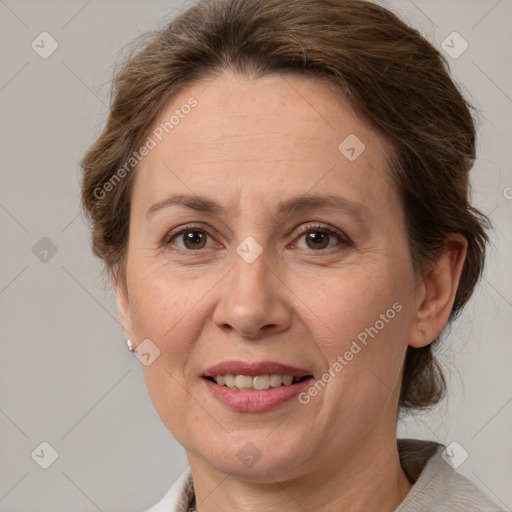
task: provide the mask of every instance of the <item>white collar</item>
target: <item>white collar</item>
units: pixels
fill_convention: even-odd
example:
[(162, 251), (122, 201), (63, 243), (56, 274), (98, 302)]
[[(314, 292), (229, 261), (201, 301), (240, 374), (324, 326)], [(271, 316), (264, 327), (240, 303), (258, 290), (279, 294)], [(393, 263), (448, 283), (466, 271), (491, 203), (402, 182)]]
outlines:
[(146, 512), (189, 512), (194, 496), (194, 492), (190, 469), (184, 471), (165, 495), (156, 505), (145, 511)]

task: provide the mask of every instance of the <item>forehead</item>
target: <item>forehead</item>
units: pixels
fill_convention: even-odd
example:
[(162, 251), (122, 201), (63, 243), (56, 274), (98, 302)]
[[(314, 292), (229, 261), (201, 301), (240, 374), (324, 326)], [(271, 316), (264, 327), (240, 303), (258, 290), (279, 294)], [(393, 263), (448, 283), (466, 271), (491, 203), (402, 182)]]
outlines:
[(342, 185), (348, 195), (357, 183), (365, 182), (365, 187), (382, 186), (387, 176), (387, 158), (391, 147), (351, 106), (341, 93), (327, 82), (295, 74), (278, 74), (252, 79), (225, 72), (217, 78), (196, 83), (176, 94), (161, 112), (150, 134), (155, 145), (139, 166), (136, 181), (144, 185), (135, 187), (134, 195), (144, 203), (176, 190), (204, 195), (215, 190), (216, 195), (228, 194), (229, 187), (253, 191), (263, 199), (272, 200), (269, 192), (288, 188), (291, 194), (305, 193), (314, 186), (317, 192), (323, 190), (332, 193), (332, 187)]

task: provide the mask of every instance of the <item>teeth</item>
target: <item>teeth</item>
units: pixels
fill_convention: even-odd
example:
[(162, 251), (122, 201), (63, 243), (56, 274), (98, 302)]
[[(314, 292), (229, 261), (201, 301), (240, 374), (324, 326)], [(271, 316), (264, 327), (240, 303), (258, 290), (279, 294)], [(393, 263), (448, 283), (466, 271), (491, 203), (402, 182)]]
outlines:
[(267, 375), (263, 375), (261, 376), (257, 376), (252, 379), (252, 387), (257, 390), (265, 390), (269, 389), (270, 385), (270, 377)]
[(270, 376), (270, 385), (272, 388), (281, 386), (283, 382), (282, 377), (282, 376), (277, 374), (273, 374), (271, 375)]
[[(224, 383), (227, 387), (234, 388), (235, 386), (235, 376), (230, 374), (224, 376)], [(221, 378), (223, 377), (221, 376), (220, 376)]]
[(282, 386), (282, 385), (287, 386), (294, 384), (294, 377), (289, 375), (281, 375), (277, 374), (267, 375), (259, 375), (254, 377), (242, 375), (235, 375), (230, 374), (226, 375), (217, 375), (214, 379), (217, 384), (225, 386), (232, 389), (243, 390), (265, 390)]
[(252, 389), (253, 387), (253, 378), (249, 376), (239, 375), (237, 375), (235, 379), (235, 387), (241, 390), (244, 389)]
[(286, 385), (291, 385), (293, 381), (293, 377), (289, 375), (284, 375), (283, 378), (283, 385), (288, 386)]

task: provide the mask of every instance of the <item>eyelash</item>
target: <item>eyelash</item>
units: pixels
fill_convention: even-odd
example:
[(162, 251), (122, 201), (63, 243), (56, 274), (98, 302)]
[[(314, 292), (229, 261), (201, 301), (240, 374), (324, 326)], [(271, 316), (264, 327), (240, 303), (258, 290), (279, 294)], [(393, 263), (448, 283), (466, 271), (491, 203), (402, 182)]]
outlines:
[[(312, 252), (316, 253), (321, 252), (325, 252), (338, 249), (339, 251), (340, 246), (352, 246), (352, 241), (344, 234), (321, 224), (310, 224), (303, 227), (294, 239), (299, 239), (309, 233), (320, 232), (335, 238), (339, 242), (336, 246), (324, 249), (308, 249), (308, 252)], [(206, 230), (194, 224), (186, 226), (176, 233), (169, 233), (162, 242), (162, 245), (166, 247), (172, 245), (171, 242), (181, 235), (191, 232), (199, 232), (204, 234), (211, 238), (213, 238)], [(189, 249), (178, 247), (176, 249), (190, 253), (195, 252), (200, 252), (204, 249)]]

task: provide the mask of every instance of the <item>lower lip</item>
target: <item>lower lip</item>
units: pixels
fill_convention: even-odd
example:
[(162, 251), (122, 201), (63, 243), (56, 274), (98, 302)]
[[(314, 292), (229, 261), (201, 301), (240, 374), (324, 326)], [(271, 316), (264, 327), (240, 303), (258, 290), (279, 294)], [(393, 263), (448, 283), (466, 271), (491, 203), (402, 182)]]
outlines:
[(224, 386), (219, 385), (207, 379), (203, 379), (208, 388), (219, 401), (238, 411), (245, 412), (262, 412), (274, 409), (298, 395), (309, 383), (312, 378), (307, 378), (300, 382), (287, 386), (282, 386), (266, 390), (254, 391), (237, 391)]

